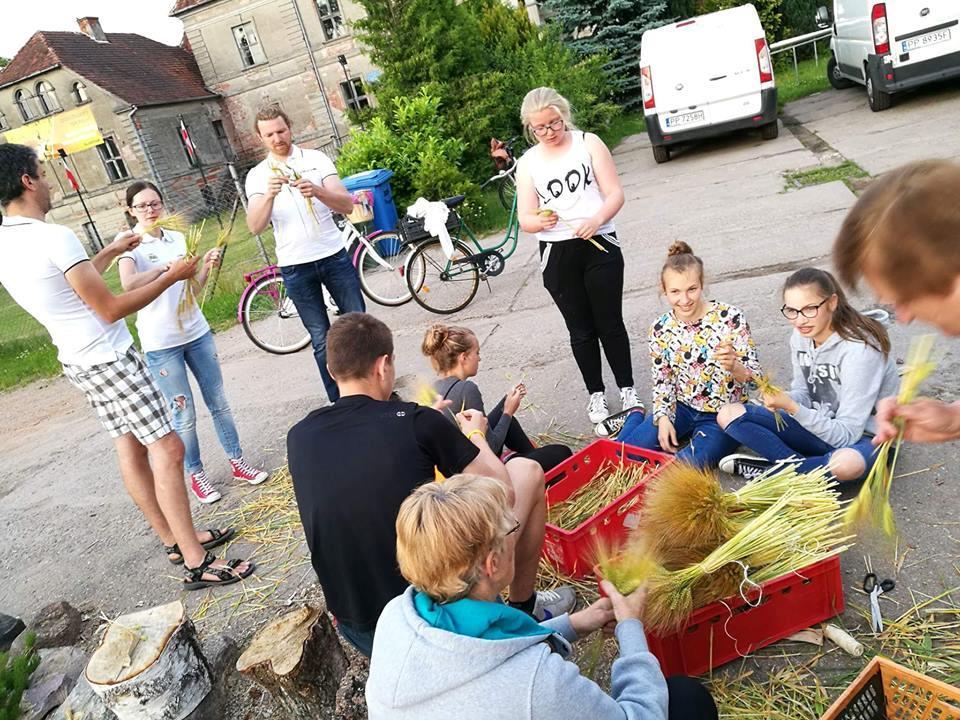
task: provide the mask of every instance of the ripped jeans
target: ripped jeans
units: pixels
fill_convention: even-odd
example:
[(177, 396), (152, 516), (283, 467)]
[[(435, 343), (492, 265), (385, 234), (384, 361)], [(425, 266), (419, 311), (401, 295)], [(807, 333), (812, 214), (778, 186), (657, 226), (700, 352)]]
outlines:
[(166, 402), (172, 416), (174, 428), (184, 444), (185, 450), (185, 471), (191, 474), (202, 469), (199, 444), (196, 429), (196, 408), (187, 373), (189, 367), (197, 383), (206, 406), (210, 412), (219, 441), (228, 458), (236, 459), (243, 456), (234, 420), (224, 392), (223, 381), (212, 333), (208, 332), (199, 338), (186, 344), (162, 350), (145, 352), (145, 358), (149, 369)]

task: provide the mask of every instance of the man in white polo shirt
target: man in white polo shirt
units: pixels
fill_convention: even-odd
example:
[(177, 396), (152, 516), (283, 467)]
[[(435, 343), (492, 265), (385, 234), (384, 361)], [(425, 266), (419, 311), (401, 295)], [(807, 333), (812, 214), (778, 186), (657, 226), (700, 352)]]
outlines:
[[(232, 528), (197, 532), (193, 525), (183, 478), (183, 445), (173, 429), (164, 400), (153, 383), (122, 318), (141, 309), (175, 283), (195, 275), (199, 258), (175, 260), (161, 276), (131, 291), (114, 296), (101, 277), (115, 257), (139, 245), (140, 237), (132, 232), (122, 233), (91, 260), (71, 229), (43, 221), (51, 207), (50, 192), (43, 166), (32, 149), (18, 144), (0, 144), (0, 204), (4, 212), (0, 229), (0, 281), (14, 300), (46, 328), (58, 350), (58, 357), (69, 380), (84, 393), (114, 441), (125, 486), (162, 542), (170, 562), (186, 565), (185, 590), (234, 583), (252, 573), (252, 563), (218, 560), (206, 550), (224, 543), (234, 534)], [(130, 575), (129, 567), (120, 576)]]
[(330, 325), (322, 292), (324, 285), (343, 313), (366, 310), (357, 274), (342, 243), (340, 232), (332, 218), (332, 212), (348, 214), (353, 210), (352, 198), (340, 180), (333, 162), (323, 152), (301, 148), (293, 144), (289, 118), (276, 104), (260, 110), (255, 119), (255, 129), (269, 155), (250, 171), (246, 178), (246, 191), (249, 201), (247, 223), (251, 233), (258, 234), (272, 223), (276, 242), (277, 263), (280, 267), (288, 295), (293, 300), (301, 320), (310, 334), (315, 358), (329, 399), (336, 402), (340, 392), (326, 367), (326, 335)]

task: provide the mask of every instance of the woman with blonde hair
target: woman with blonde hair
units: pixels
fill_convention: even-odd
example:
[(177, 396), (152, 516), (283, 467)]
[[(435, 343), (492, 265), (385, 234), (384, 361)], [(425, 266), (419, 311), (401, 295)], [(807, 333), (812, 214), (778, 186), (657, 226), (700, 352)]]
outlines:
[[(514, 549), (519, 525), (509, 507), (502, 485), (489, 478), (458, 474), (442, 483), (429, 483), (418, 488), (404, 501), (397, 518), (397, 557), (402, 575), (413, 585), (386, 606), (377, 625), (366, 692), (369, 718), (492, 720), (539, 717), (556, 719), (716, 720), (716, 709), (707, 691), (693, 679), (682, 677), (665, 680), (655, 657), (648, 650), (640, 618), (646, 593), (642, 588), (625, 597), (604, 580), (607, 596), (581, 611), (540, 623), (501, 602), (500, 593), (509, 583), (514, 571)], [(566, 660), (574, 640), (614, 624), (621, 652), (612, 667), (612, 695), (581, 675), (578, 666)]]
[(539, 463), (546, 473), (572, 455), (571, 449), (564, 445), (554, 444), (535, 447), (524, 431), (515, 416), (527, 391), (524, 383), (517, 383), (503, 399), (487, 414), (479, 387), (470, 379), (477, 375), (480, 361), (480, 348), (478, 338), (469, 328), (436, 323), (427, 330), (420, 349), (430, 360), (439, 377), (434, 383), (434, 388), (443, 400), (449, 400), (451, 412), (444, 412), (451, 421), (456, 422), (454, 414), (465, 409), (476, 410), (487, 415), (488, 427), (485, 440), (495, 454), (500, 455), (505, 451), (512, 453), (507, 460), (517, 457), (525, 457)]
[(530, 91), (522, 101), (521, 116), (526, 134), (534, 144), (517, 162), (517, 210), (521, 229), (535, 234), (539, 242), (543, 283), (562, 314), (570, 336), (571, 348), (589, 395), (588, 416), (594, 425), (610, 415), (605, 392), (600, 354), (601, 345), (620, 390), (622, 410), (641, 406), (634, 385), (629, 339), (622, 315), (624, 263), (613, 219), (624, 203), (624, 195), (611, 153), (598, 136), (575, 129), (568, 101), (552, 88), (542, 87)]

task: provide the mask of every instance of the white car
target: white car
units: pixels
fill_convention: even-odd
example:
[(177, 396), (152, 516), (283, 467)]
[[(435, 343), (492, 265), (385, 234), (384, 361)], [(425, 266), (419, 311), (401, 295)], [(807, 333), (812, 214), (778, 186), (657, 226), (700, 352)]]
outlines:
[(756, 10), (752, 4), (745, 5), (700, 16), (646, 31), (642, 36), (640, 65), (645, 120), (656, 163), (669, 161), (671, 146), (744, 128), (759, 127), (764, 140), (778, 137), (777, 94), (769, 48)]
[(939, 80), (960, 76), (960, 0), (888, 0), (882, 3), (871, 0), (834, 0), (832, 13), (825, 5), (817, 10), (817, 23), (821, 28), (832, 27), (831, 48), (833, 54), (827, 70), (831, 86), (840, 89), (857, 84), (865, 85), (870, 109), (881, 112), (891, 106), (894, 93)]

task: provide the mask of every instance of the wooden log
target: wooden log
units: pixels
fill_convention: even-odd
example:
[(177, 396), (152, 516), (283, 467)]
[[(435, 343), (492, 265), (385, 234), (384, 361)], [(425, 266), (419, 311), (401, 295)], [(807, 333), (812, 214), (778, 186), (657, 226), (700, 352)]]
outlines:
[(324, 609), (309, 605), (305, 605), (273, 621), (257, 632), (246, 651), (239, 658), (236, 666), (238, 671), (270, 692), (285, 712), (284, 718), (311, 720), (334, 717), (337, 690), (348, 666), (348, 662), (339, 641), (337, 634)]
[(85, 675), (92, 688), (119, 720), (184, 720), (211, 690), (211, 681), (209, 669), (198, 644), (195, 629), (180, 601), (123, 616), (111, 622), (100, 645), (89, 661)]

